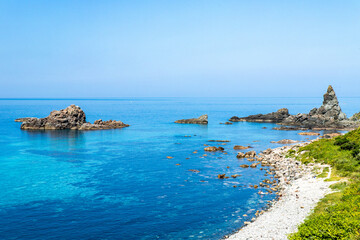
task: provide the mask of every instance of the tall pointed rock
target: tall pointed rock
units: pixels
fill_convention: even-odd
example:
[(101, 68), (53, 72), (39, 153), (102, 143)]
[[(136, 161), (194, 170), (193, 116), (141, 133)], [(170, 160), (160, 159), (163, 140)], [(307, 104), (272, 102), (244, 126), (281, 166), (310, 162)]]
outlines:
[(339, 121), (347, 119), (347, 117), (345, 113), (343, 113), (339, 104), (337, 97), (333, 88), (330, 84), (327, 90), (327, 91), (324, 95), (323, 105), (318, 109), (314, 109), (310, 111), (309, 115), (314, 115), (316, 114), (323, 115), (328, 118), (332, 118)]

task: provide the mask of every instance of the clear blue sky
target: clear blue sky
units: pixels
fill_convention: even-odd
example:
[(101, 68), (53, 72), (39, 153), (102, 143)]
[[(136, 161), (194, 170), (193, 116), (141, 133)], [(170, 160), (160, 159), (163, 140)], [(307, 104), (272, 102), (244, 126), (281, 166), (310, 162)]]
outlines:
[(151, 96), (158, 97), (181, 96), (247, 97), (266, 96), (321, 96), (329, 84), (333, 84), (339, 96), (360, 96), (360, 1), (309, 0), (305, 1), (229, 0), (127, 1), (103, 0), (99, 1), (81, 0), (45, 1), (31, 0), (0, 0), (0, 97), (136, 97)]

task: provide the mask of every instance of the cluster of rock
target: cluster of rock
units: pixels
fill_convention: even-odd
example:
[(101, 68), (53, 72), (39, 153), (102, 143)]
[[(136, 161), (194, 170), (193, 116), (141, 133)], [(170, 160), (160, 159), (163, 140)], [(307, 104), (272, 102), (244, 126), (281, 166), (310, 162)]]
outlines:
[(204, 148), (204, 151), (214, 152), (219, 151), (224, 151), (224, 148), (222, 147), (211, 146)]
[(60, 130), (64, 129), (79, 130), (90, 130), (111, 129), (122, 128), (130, 126), (120, 121), (109, 120), (109, 121), (96, 120), (93, 124), (86, 121), (86, 116), (83, 110), (79, 106), (71, 105), (64, 109), (56, 111), (52, 111), (48, 117), (42, 118), (33, 118), (35, 117), (27, 118), (21, 118), (14, 120), (18, 122), (22, 122), (21, 129), (26, 130)]
[[(286, 153), (291, 149), (297, 149), (308, 144), (309, 143), (302, 143), (297, 145), (291, 146), (286, 146), (274, 149), (268, 149), (259, 154), (259, 158), (257, 158), (261, 165), (261, 166), (265, 166), (270, 167), (267, 171), (268, 175), (273, 175), (273, 178), (278, 180), (278, 184), (275, 185), (277, 190), (281, 190), (284, 186), (289, 184), (293, 181), (300, 178), (305, 174), (311, 174), (313, 169), (312, 165), (305, 165), (300, 162), (295, 160), (292, 158), (288, 158)], [(282, 193), (276, 193), (280, 195)]]
[(176, 123), (187, 124), (208, 124), (208, 115), (203, 115), (197, 118), (185, 119), (178, 120), (174, 122)]
[(244, 152), (240, 152), (237, 154), (237, 158), (255, 158), (256, 156), (256, 152), (254, 151), (248, 151), (250, 152), (242, 153)]
[(299, 128), (314, 129), (351, 129), (356, 128), (360, 126), (360, 121), (357, 120), (357, 116), (348, 119), (345, 113), (343, 113), (339, 105), (339, 103), (334, 90), (330, 85), (324, 95), (323, 105), (319, 108), (314, 108), (307, 114), (301, 113), (294, 115), (290, 115), (287, 108), (283, 108), (275, 112), (263, 115), (264, 114), (251, 115), (251, 116), (239, 118), (240, 117), (232, 117), (229, 121), (233, 121), (268, 122), (277, 123), (282, 125), (297, 126), (298, 128), (288, 129), (284, 127), (276, 130), (296, 130)]

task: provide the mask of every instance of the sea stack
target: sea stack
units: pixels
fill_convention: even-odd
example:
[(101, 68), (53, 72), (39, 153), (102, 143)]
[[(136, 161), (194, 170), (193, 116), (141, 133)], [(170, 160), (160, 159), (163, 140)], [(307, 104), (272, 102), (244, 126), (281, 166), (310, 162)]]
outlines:
[(351, 121), (347, 118), (346, 114), (342, 112), (340, 105), (334, 90), (332, 86), (330, 85), (327, 90), (323, 97), (323, 105), (319, 108), (314, 108), (307, 114), (301, 113), (294, 115), (290, 115), (286, 108), (281, 109), (276, 112), (271, 113), (267, 114), (263, 114), (251, 115), (247, 117), (241, 117), (241, 118), (234, 116), (229, 120), (232, 121), (267, 122), (277, 123), (283, 125), (296, 126), (297, 128), (314, 129), (353, 129), (359, 127), (360, 122), (355, 121)]
[(18, 122), (22, 122), (21, 129), (26, 130), (60, 130), (64, 129), (79, 130), (86, 130), (107, 129), (111, 129), (127, 127), (130, 126), (120, 121), (114, 121), (112, 120), (108, 121), (96, 120), (93, 124), (86, 122), (86, 116), (83, 110), (79, 106), (71, 105), (64, 109), (56, 111), (56, 110), (51, 112), (50, 115), (44, 118), (21, 118), (14, 120)]
[(187, 119), (183, 119), (175, 121), (175, 123), (188, 124), (208, 124), (208, 115), (203, 115), (197, 118)]

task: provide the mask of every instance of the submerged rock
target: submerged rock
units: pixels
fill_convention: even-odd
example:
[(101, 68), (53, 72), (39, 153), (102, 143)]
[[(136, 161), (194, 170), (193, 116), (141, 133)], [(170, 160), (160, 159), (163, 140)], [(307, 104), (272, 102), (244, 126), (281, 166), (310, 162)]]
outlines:
[(56, 110), (51, 112), (50, 115), (44, 118), (27, 118), (17, 119), (19, 122), (22, 121), (21, 129), (26, 130), (59, 130), (63, 129), (82, 130), (112, 129), (126, 127), (130, 126), (120, 121), (112, 121), (114, 120), (107, 121), (97, 120), (93, 124), (86, 122), (86, 117), (84, 112), (79, 106), (71, 105), (64, 109), (57, 111)]
[(190, 124), (208, 124), (208, 115), (203, 115), (198, 118), (187, 119), (183, 119), (175, 121), (175, 123)]
[(208, 140), (208, 142), (231, 142), (228, 140)]

